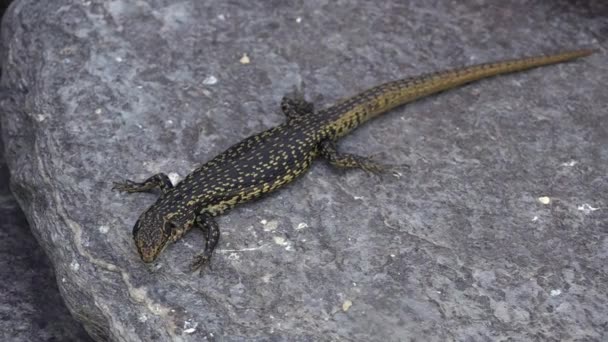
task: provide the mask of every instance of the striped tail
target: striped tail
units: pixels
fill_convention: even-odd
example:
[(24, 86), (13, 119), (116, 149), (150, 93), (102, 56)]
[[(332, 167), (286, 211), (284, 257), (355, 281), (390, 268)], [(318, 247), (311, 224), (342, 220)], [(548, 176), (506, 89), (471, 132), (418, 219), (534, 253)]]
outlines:
[(517, 59), (476, 65), (423, 75), (390, 82), (379, 85), (324, 110), (319, 113), (327, 122), (326, 128), (330, 134), (330, 139), (336, 139), (345, 135), (366, 121), (397, 106), (407, 103), (426, 96), (478, 80), (497, 75), (525, 70), (541, 66), (563, 62), (590, 55), (595, 51), (587, 48), (550, 55)]

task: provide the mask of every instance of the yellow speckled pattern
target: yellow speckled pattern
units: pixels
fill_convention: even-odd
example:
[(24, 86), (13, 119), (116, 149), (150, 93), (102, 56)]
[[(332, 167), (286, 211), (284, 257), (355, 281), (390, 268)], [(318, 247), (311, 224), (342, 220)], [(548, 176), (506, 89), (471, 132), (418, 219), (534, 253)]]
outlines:
[[(394, 81), (377, 86), (326, 109), (314, 112), (311, 104), (301, 101), (283, 101), (282, 106), (289, 119), (283, 124), (245, 139), (196, 169), (181, 182), (173, 187), (165, 174), (158, 174), (141, 183), (129, 181), (115, 184), (115, 189), (131, 192), (148, 191), (153, 188), (159, 187), (164, 194), (138, 219), (133, 231), (135, 242), (142, 260), (149, 262), (154, 260), (169, 241), (175, 241), (196, 225), (206, 233), (206, 247), (204, 252), (197, 257), (193, 267), (198, 268), (208, 261), (219, 239), (219, 229), (213, 218), (238, 204), (252, 200), (277, 189), (295, 179), (308, 169), (315, 158), (321, 155), (328, 158), (338, 166), (367, 168), (365, 164), (357, 162), (357, 157), (351, 155), (340, 162), (332, 143), (368, 120), (395, 107), (435, 93), (488, 77), (566, 61), (591, 54), (592, 50), (576, 50), (553, 55), (527, 58), (471, 66)], [(291, 102), (300, 108), (290, 108)]]

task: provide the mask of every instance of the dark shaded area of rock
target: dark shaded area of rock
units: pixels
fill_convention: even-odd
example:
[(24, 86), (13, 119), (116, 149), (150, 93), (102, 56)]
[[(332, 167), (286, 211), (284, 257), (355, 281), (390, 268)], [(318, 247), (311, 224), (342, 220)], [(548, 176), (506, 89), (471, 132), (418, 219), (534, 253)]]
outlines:
[[(3, 133), (14, 192), (37, 237), (54, 264), (67, 305), (95, 338), (121, 341), (178, 340), (400, 340), (406, 338), (422, 340), (601, 340), (606, 337), (608, 252), (607, 209), (608, 126), (606, 107), (606, 5), (603, 1), (531, 3), (523, 0), (500, 4), (480, 1), (411, 3), (351, 1), (255, 2), (246, 5), (218, 2), (18, 1), (3, 23), (3, 84), (11, 93), (1, 101)], [(297, 182), (262, 201), (241, 206), (219, 220), (223, 234), (212, 268), (201, 277), (186, 271), (190, 258), (202, 248), (202, 235), (195, 231), (167, 249), (157, 263), (148, 267), (139, 261), (129, 233), (139, 213), (155, 200), (153, 195), (124, 196), (110, 191), (111, 182), (125, 177), (139, 179), (160, 171), (184, 176), (198, 164), (245, 137), (283, 121), (277, 106), (282, 95), (301, 85), (319, 108), (385, 80), (444, 68), (581, 46), (599, 47), (599, 53), (579, 61), (485, 81), (401, 108), (364, 126), (340, 144), (345, 151), (377, 156), (389, 163), (412, 166), (402, 177), (370, 177), (361, 172), (337, 172), (321, 162)]]
[(58, 291), (55, 278), (49, 261), (29, 229), (26, 219), (9, 190), (9, 175), (3, 156), (3, 147), (0, 151), (0, 218), (0, 286), (0, 340), (15, 342), (46, 341), (87, 341), (91, 340), (79, 323), (70, 315)]
[(0, 0), (0, 19), (4, 14), (4, 13), (12, 1), (10, 0)]

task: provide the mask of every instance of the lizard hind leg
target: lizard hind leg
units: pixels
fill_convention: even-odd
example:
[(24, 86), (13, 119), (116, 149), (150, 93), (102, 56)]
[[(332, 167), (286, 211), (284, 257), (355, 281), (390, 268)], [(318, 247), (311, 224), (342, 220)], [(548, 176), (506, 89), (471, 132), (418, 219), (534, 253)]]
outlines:
[(379, 163), (371, 159), (372, 158), (357, 155), (339, 152), (334, 142), (329, 140), (321, 142), (320, 150), (321, 156), (325, 158), (331, 165), (340, 168), (348, 169), (357, 168), (361, 169), (367, 172), (377, 174), (389, 172), (394, 172), (394, 166)]
[(205, 266), (208, 265), (212, 255), (219, 241), (220, 235), (219, 225), (211, 215), (205, 213), (198, 216), (195, 221), (195, 226), (202, 230), (205, 236), (205, 248), (203, 252), (195, 256), (194, 260), (191, 265), (191, 269), (193, 272), (199, 269), (203, 271)]

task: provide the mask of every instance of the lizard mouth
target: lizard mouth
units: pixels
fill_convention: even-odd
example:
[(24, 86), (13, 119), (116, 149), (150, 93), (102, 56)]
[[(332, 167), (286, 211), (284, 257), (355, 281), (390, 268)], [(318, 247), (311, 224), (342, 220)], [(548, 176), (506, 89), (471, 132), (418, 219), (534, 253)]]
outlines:
[(156, 256), (155, 255), (147, 254), (142, 254), (140, 253), (141, 260), (146, 263), (150, 263), (154, 261), (156, 258)]
[(144, 263), (151, 263), (155, 261), (160, 253), (166, 248), (168, 244), (166, 238), (165, 241), (161, 244), (155, 248), (150, 246), (149, 247), (143, 246), (137, 246), (138, 252), (141, 259)]
[(159, 254), (165, 249), (166, 245), (166, 244), (159, 248), (142, 248), (138, 250), (141, 260), (145, 263), (151, 263), (155, 261), (158, 257)]

